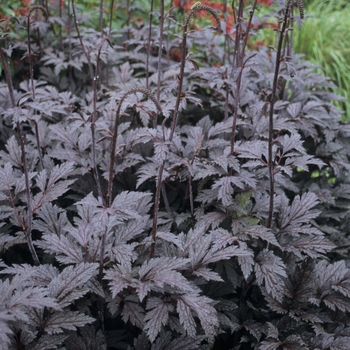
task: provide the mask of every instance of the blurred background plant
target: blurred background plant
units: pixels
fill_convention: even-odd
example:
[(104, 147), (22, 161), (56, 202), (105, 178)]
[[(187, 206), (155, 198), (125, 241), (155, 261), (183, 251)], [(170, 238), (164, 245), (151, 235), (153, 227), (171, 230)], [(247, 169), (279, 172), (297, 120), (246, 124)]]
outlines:
[(348, 0), (304, 0), (306, 17), (300, 29), (296, 26), (293, 40), (295, 52), (305, 54), (305, 59), (315, 63), (319, 66), (318, 71), (331, 78), (338, 87), (336, 92), (344, 97), (344, 101), (334, 102), (344, 113), (342, 120), (350, 121), (350, 77), (349, 73), (350, 69), (350, 32), (348, 23), (348, 19), (350, 15), (350, 4)]
[[(350, 4), (348, 0), (304, 0), (306, 17), (302, 26), (295, 26), (293, 42), (295, 52), (304, 54), (306, 59), (319, 66), (316, 70), (328, 76), (338, 87), (336, 91), (345, 100), (333, 102), (345, 113), (342, 118), (345, 122), (350, 120), (350, 77), (348, 73), (350, 69), (350, 32), (348, 28), (348, 19), (350, 15)], [(110, 12), (111, 4), (114, 8), (118, 5), (118, 10), (115, 14), (116, 18), (112, 23), (112, 29), (118, 29), (122, 26), (128, 25), (132, 14), (132, 22), (138, 21), (141, 25), (149, 22), (148, 14), (151, 9), (151, 0), (128, 0), (122, 1), (110, 0), (104, 2), (104, 12)], [(274, 34), (270, 27), (276, 27), (277, 23), (270, 22), (272, 17), (268, 15), (270, 6), (276, 5), (279, 1), (267, 0), (258, 0), (258, 10), (253, 22), (253, 33), (247, 47), (254, 50), (261, 46), (273, 46)], [(201, 0), (202, 5), (209, 5), (216, 9), (222, 19), (226, 18), (226, 27), (227, 33), (234, 31), (234, 18), (230, 0)], [(26, 8), (36, 1), (26, 0), (16, 0), (12, 1), (0, 0), (0, 18), (4, 19), (12, 16), (25, 15)], [(95, 15), (99, 7), (100, 0), (81, 0), (76, 3), (78, 10), (86, 16), (92, 18), (89, 22), (90, 27), (98, 28), (98, 20)], [(181, 16), (184, 16), (195, 2), (190, 0), (167, 0), (166, 6), (174, 6), (175, 13), (181, 24)], [(191, 29), (198, 30), (211, 24), (211, 17), (204, 12), (198, 16)], [(159, 7), (159, 0), (153, 0), (154, 9)], [(21, 31), (12, 31), (12, 35), (24, 35)], [(158, 21), (158, 14), (154, 12), (153, 21)], [(108, 27), (109, 23), (105, 22), (104, 26)], [(55, 1), (57, 7), (59, 0)]]

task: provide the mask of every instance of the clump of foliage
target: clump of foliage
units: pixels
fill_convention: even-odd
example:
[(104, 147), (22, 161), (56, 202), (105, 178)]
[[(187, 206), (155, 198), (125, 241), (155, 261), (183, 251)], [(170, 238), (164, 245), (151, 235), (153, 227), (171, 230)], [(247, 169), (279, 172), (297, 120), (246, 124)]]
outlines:
[(296, 26), (294, 41), (294, 48), (297, 53), (304, 53), (306, 59), (318, 65), (318, 71), (331, 78), (337, 86), (336, 92), (344, 98), (343, 101), (336, 103), (345, 113), (343, 117), (344, 120), (350, 120), (350, 101), (349, 103), (350, 80), (348, 72), (350, 68), (349, 58), (350, 50), (348, 43), (350, 38), (347, 21), (350, 15), (350, 11), (349, 2), (345, 0), (331, 0), (325, 1), (317, 0), (307, 1), (306, 11), (308, 15), (307, 18), (301, 27)]
[[(160, 0), (159, 18), (152, 13), (148, 24), (133, 20), (132, 1), (119, 2), (106, 14), (101, 0), (96, 30), (84, 24), (90, 21), (71, 3), (29, 7), (26, 16), (3, 21), (0, 54), (3, 76), (0, 86), (1, 140), (0, 163), (0, 302), (0, 343), (7, 349), (241, 349), (345, 349), (349, 342), (350, 283), (349, 252), (349, 127), (338, 122), (341, 112), (331, 103), (336, 97), (329, 79), (314, 72), (312, 64), (293, 54), (291, 29), (295, 18), (303, 16), (303, 1), (280, 0), (271, 16), (279, 18), (275, 48), (258, 47), (257, 51), (248, 50), (248, 42), (254, 32), (257, 1), (237, 1), (234, 11), (234, 30), (230, 32), (212, 7), (198, 4), (190, 9), (180, 26), (166, 3)], [(191, 23), (203, 11), (213, 18), (213, 25), (200, 31), (190, 31)], [(127, 14), (120, 30), (110, 26), (115, 12)], [(9, 34), (19, 32), (26, 28), (27, 34), (20, 38)], [(174, 48), (181, 54), (173, 60)]]

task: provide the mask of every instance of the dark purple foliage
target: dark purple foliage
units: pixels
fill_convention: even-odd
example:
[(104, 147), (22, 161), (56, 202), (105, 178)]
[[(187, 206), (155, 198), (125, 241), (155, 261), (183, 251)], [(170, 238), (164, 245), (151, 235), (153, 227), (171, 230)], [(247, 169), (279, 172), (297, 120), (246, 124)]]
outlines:
[[(29, 16), (16, 22), (3, 22), (1, 63), (4, 74), (0, 85), (1, 141), (0, 162), (0, 344), (8, 349), (210, 349), (346, 349), (350, 341), (349, 320), (350, 304), (349, 227), (350, 184), (349, 180), (350, 128), (339, 122), (341, 113), (331, 102), (340, 98), (332, 93), (334, 85), (328, 78), (314, 73), (314, 67), (291, 51), (291, 30), (293, 17), (304, 16), (303, 1), (280, 1), (274, 10), (281, 20), (275, 49), (262, 47), (257, 51), (249, 51), (246, 45), (251, 22), (256, 19), (256, 0), (248, 9), (238, 0), (236, 14), (239, 19), (234, 35), (222, 32), (216, 13), (206, 6), (194, 6), (183, 27), (177, 26), (175, 13), (166, 12), (159, 28), (156, 15), (150, 31), (148, 25), (128, 25), (134, 9), (128, 8), (129, 18), (122, 30), (97, 31), (84, 24), (87, 19), (76, 9), (68, 8), (50, 9), (47, 23), (32, 11), (29, 52), (25, 41), (10, 35), (30, 20)], [(187, 26), (199, 11), (207, 11), (214, 17), (216, 27), (191, 32)], [(181, 63), (171, 60), (174, 47), (182, 51)], [(18, 58), (24, 58), (22, 70), (12, 70)], [(163, 34), (163, 48), (159, 49), (159, 32)], [(212, 57), (221, 64), (211, 65)]]

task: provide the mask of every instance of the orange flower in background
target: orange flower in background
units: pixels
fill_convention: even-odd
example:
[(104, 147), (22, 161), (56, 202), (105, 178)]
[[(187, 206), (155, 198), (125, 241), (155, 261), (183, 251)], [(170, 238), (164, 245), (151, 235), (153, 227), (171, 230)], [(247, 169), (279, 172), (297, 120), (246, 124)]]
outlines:
[[(192, 1), (186, 0), (173, 0), (173, 6), (178, 7), (180, 7), (187, 11), (188, 10), (196, 3), (196, 0)], [(205, 5), (213, 7), (213, 8), (222, 10), (224, 5), (223, 5), (222, 1), (214, 0), (202, 0), (200, 5)], [(258, 0), (257, 2), (262, 5), (267, 6), (271, 6), (274, 2), (271, 0)]]
[(174, 61), (179, 62), (180, 62), (181, 58), (181, 49), (177, 47), (172, 47), (174, 48), (171, 48), (169, 53), (168, 58)]
[(272, 0), (258, 0), (258, 3), (266, 6), (271, 6), (272, 4)]

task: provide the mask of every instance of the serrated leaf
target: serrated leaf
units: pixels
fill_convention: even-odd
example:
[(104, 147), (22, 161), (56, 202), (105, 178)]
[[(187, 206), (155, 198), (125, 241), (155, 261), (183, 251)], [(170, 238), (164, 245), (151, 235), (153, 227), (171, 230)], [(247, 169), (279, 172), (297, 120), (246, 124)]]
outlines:
[(288, 312), (288, 311), (284, 306), (281, 301), (279, 301), (271, 296), (272, 295), (268, 294), (265, 288), (262, 288), (262, 293), (270, 309), (277, 313), (278, 314), (287, 314)]
[(48, 180), (47, 188), (50, 188), (53, 184), (72, 173), (74, 169), (74, 162), (66, 162), (62, 164), (55, 166), (52, 170)]
[(259, 341), (262, 335), (262, 324), (257, 322), (253, 320), (248, 320), (243, 323), (243, 327), (257, 340)]
[(277, 327), (270, 322), (267, 322), (268, 328), (267, 338), (272, 338), (278, 340), (279, 336), (279, 333)]
[(98, 264), (92, 263), (81, 263), (74, 266), (68, 266), (56, 277), (49, 283), (48, 287), (51, 296), (55, 298), (60, 307), (64, 307), (69, 305), (73, 301), (80, 298), (88, 292), (88, 290), (81, 287), (89, 281), (89, 279), (96, 275), (97, 273)]
[(291, 206), (285, 205), (282, 212), (281, 219), (281, 227), (283, 228), (290, 224), (294, 224), (293, 225), (306, 222), (318, 216), (320, 212), (316, 210), (310, 210), (318, 204), (318, 200), (315, 194), (311, 192), (307, 192), (300, 196), (296, 196), (293, 201)]
[(160, 332), (163, 326), (165, 326), (168, 322), (169, 316), (169, 312), (171, 312), (173, 308), (171, 304), (167, 302), (157, 298), (150, 298), (147, 302), (145, 320), (144, 330), (147, 334), (151, 342), (155, 342), (154, 341)]
[(125, 288), (126, 288), (130, 285), (135, 286), (137, 286), (137, 280), (135, 281), (132, 274), (130, 265), (116, 265), (111, 269), (106, 271), (104, 279), (109, 280), (109, 284), (111, 293), (113, 298), (121, 291)]
[(206, 297), (195, 294), (185, 294), (178, 298), (186, 305), (196, 313), (207, 337), (209, 342), (213, 341), (216, 334), (219, 326), (219, 322), (215, 308), (211, 304), (212, 300)]
[(9, 309), (12, 309), (12, 314), (19, 316), (15, 308), (21, 305), (22, 306), (31, 307), (40, 309), (44, 307), (53, 308), (59, 308), (54, 298), (48, 297), (48, 291), (46, 288), (34, 287), (28, 287), (23, 290), (22, 289), (14, 291), (10, 299), (7, 303)]
[(73, 330), (73, 331), (77, 330), (77, 327), (82, 327), (86, 325), (95, 321), (95, 319), (84, 314), (80, 313), (77, 311), (67, 311), (61, 312), (57, 311), (48, 317), (45, 323), (45, 331), (49, 334), (55, 334), (63, 332), (64, 329), (69, 330)]
[(181, 245), (181, 243), (177, 235), (173, 234), (169, 232), (157, 232), (157, 239), (161, 239), (172, 243), (178, 247), (182, 246)]
[(57, 349), (64, 341), (67, 337), (67, 335), (43, 335), (33, 344), (28, 345), (28, 350), (44, 350)]
[(5, 162), (4, 168), (0, 167), (0, 190), (7, 190), (11, 188), (15, 183), (15, 177), (14, 177), (12, 165), (8, 162), (6, 164)]
[(39, 188), (42, 191), (36, 195), (33, 200), (33, 205), (35, 211), (42, 206), (56, 199), (67, 191), (69, 187), (76, 180), (64, 180), (57, 183), (58, 181), (67, 176), (74, 170), (73, 162), (68, 162), (54, 167), (48, 177), (45, 169), (39, 173), (36, 179), (36, 184)]
[(123, 309), (122, 312), (122, 318), (124, 322), (128, 322), (128, 320), (132, 324), (142, 329), (144, 324), (144, 318), (145, 312), (143, 308), (139, 305), (139, 299), (132, 296), (125, 298)]
[(56, 255), (56, 259), (62, 263), (66, 264), (75, 263), (80, 263), (84, 261), (83, 254), (81, 249), (75, 242), (64, 235), (59, 236), (53, 235), (45, 234), (40, 241), (35, 242), (36, 246), (41, 247), (45, 251), (52, 254)]
[(95, 232), (96, 228), (94, 224), (92, 223), (82, 222), (80, 223), (79, 223), (78, 227), (69, 226), (68, 225), (67, 230), (71, 236), (75, 238), (75, 239), (82, 247), (86, 247), (90, 239)]
[[(146, 193), (130, 191), (124, 191), (115, 197), (111, 205), (111, 209), (116, 209), (121, 211), (126, 209), (131, 210), (137, 210), (137, 214), (143, 214), (145, 211), (145, 207), (150, 201), (152, 197), (151, 193)], [(148, 210), (148, 207), (146, 207), (146, 210)]]
[(266, 227), (259, 225), (255, 225), (253, 226), (249, 226), (244, 228), (238, 232), (238, 235), (239, 239), (243, 240), (247, 240), (247, 236), (249, 236), (254, 239), (259, 238), (278, 247), (280, 245), (279, 244), (275, 236), (271, 230), (266, 228)]
[(243, 256), (238, 256), (238, 262), (242, 270), (244, 278), (247, 280), (253, 270), (254, 262), (254, 260), (253, 253)]
[(194, 270), (193, 273), (195, 275), (199, 277), (201, 277), (208, 281), (211, 280), (220, 282), (224, 282), (223, 280), (217, 272), (213, 271), (208, 268), (204, 267), (200, 267), (200, 268)]
[[(147, 290), (142, 292), (140, 295), (140, 299), (142, 300), (149, 288), (151, 283), (162, 289), (167, 285), (172, 287), (179, 291), (184, 292), (192, 292), (196, 290), (194, 285), (191, 284), (181, 273), (175, 270), (180, 270), (185, 268), (190, 260), (186, 259), (165, 258), (155, 258), (147, 261), (142, 265), (139, 271), (140, 280), (141, 280), (143, 284), (147, 282)], [(142, 284), (138, 288), (140, 293), (140, 288)]]
[(284, 251), (288, 251), (293, 253), (297, 256), (302, 257), (302, 253), (307, 255), (312, 258), (316, 258), (320, 257), (330, 251), (336, 247), (335, 245), (322, 236), (304, 235), (300, 237), (292, 237), (285, 235), (280, 239), (280, 243)]
[(169, 343), (169, 341), (164, 348), (164, 350), (172, 350), (195, 349), (199, 348), (201, 342), (202, 342), (204, 337), (203, 336), (189, 337), (184, 335), (179, 338), (176, 338)]
[[(214, 182), (212, 189), (218, 189), (218, 199), (222, 201), (223, 206), (228, 206), (232, 204), (233, 203), (233, 199), (232, 197), (234, 190), (232, 185), (234, 184), (232, 177), (224, 177)], [(243, 186), (242, 182), (241, 185)]]
[(217, 123), (209, 129), (208, 133), (208, 137), (209, 139), (214, 136), (217, 135), (224, 133), (228, 133), (231, 132), (232, 126), (232, 122), (233, 118), (231, 117), (224, 122), (221, 122)]
[(121, 243), (114, 246), (113, 245), (112, 251), (114, 259), (120, 264), (126, 266), (130, 266), (131, 269), (131, 264), (134, 259), (136, 259), (137, 255), (134, 251), (135, 246), (139, 245), (137, 243), (127, 244)]
[(231, 246), (221, 249), (217, 251), (209, 251), (202, 261), (203, 264), (207, 264), (219, 261), (228, 259), (234, 256), (241, 257), (248, 257), (253, 255), (253, 252), (249, 249), (248, 249), (243, 245), (239, 246)]
[(336, 293), (333, 294), (324, 296), (322, 299), (323, 303), (330, 309), (334, 311), (337, 309), (344, 312), (349, 312), (350, 310), (349, 299), (340, 294), (334, 294)]
[(157, 164), (160, 165), (164, 162), (167, 157), (168, 151), (168, 147), (165, 143), (159, 142), (154, 142), (154, 149), (155, 153), (154, 157)]
[(298, 151), (302, 153), (306, 152), (305, 151), (304, 147), (302, 145), (303, 141), (301, 140), (301, 136), (298, 134), (294, 134), (290, 135), (284, 135), (282, 142), (281, 141), (283, 148), (283, 154), (285, 155), (293, 149)]
[(287, 109), (292, 118), (297, 118), (301, 110), (302, 106), (303, 105), (299, 102), (295, 102), (297, 103), (289, 103)]
[(267, 292), (272, 295), (272, 297), (280, 301), (282, 300), (285, 288), (284, 279), (287, 276), (284, 263), (283, 263), (282, 259), (274, 255), (272, 251), (266, 249), (259, 253), (256, 259), (256, 263), (254, 268), (258, 284), (261, 285), (265, 282), (265, 287)]
[[(133, 239), (142, 233), (146, 227), (147, 223), (147, 218), (142, 217), (138, 219), (130, 221), (124, 224), (118, 225), (115, 235), (115, 244), (127, 242)], [(158, 232), (157, 235), (158, 237)]]
[(189, 336), (193, 338), (196, 336), (196, 323), (192, 315), (191, 308), (185, 303), (180, 299), (178, 299), (177, 302), (177, 311), (179, 315), (179, 318), (180, 322)]

